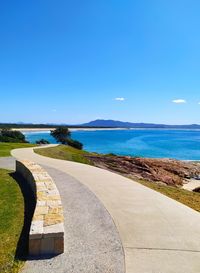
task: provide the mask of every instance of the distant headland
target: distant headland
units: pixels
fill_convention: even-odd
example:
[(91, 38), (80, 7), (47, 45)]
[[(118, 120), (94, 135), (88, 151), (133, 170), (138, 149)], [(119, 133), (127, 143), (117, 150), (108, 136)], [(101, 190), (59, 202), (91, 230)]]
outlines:
[(3, 127), (12, 128), (22, 128), (26, 129), (31, 128), (39, 129), (46, 128), (44, 129), (50, 128), (48, 129), (55, 128), (61, 126), (66, 126), (70, 128), (76, 128), (80, 129), (89, 128), (125, 128), (130, 129), (128, 128), (149, 129), (200, 129), (200, 124), (196, 124), (176, 125), (161, 124), (149, 123), (137, 123), (114, 120), (97, 119), (89, 122), (88, 123), (78, 124), (73, 125), (73, 124), (62, 123), (62, 124), (49, 123), (45, 124), (25, 123), (19, 122), (21, 123), (0, 123), (0, 128), (5, 128)]
[(176, 129), (200, 129), (200, 124), (179, 125), (169, 125), (163, 124), (145, 123), (139, 123), (127, 122), (112, 120), (111, 120), (98, 119), (87, 123), (85, 123), (80, 126), (91, 127), (107, 127), (112, 128), (110, 127), (117, 128), (157, 128)]

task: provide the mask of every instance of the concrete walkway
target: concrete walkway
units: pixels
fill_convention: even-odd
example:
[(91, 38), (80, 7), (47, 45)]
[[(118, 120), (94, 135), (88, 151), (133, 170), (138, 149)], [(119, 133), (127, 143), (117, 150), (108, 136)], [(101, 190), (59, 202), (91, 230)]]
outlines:
[[(94, 167), (77, 163), (49, 158), (38, 155), (33, 152), (33, 148), (12, 150), (12, 156), (21, 159), (28, 159), (38, 163), (63, 172), (71, 176), (89, 188), (104, 205), (112, 217), (120, 235), (125, 255), (125, 261), (126, 273), (200, 273), (200, 214), (193, 210), (161, 194), (143, 186), (126, 178), (108, 171)], [(95, 273), (101, 271), (92, 271)]]
[(82, 184), (72, 177), (61, 171), (46, 166), (42, 166), (50, 175), (54, 179), (61, 196), (64, 213), (65, 237), (65, 253), (49, 259), (31, 260), (27, 261), (23, 270), (22, 273), (89, 273), (106, 273), (124, 273), (124, 254), (119, 235), (115, 226), (109, 214), (102, 204), (92, 192)]
[(10, 156), (11, 157), (0, 157), (0, 168), (5, 169), (11, 170), (15, 170), (15, 160), (14, 158)]

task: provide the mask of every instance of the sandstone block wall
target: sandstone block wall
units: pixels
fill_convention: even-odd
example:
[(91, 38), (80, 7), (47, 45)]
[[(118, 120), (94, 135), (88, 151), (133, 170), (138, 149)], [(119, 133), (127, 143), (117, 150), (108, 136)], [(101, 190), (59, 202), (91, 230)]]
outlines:
[(46, 255), (55, 255), (60, 254), (64, 252), (64, 225), (63, 210), (60, 196), (57, 188), (53, 180), (43, 168), (33, 162), (27, 161), (16, 161), (16, 172), (23, 176), (25, 180), (30, 186), (34, 193), (36, 205), (30, 229), (29, 238), (29, 255), (33, 256)]

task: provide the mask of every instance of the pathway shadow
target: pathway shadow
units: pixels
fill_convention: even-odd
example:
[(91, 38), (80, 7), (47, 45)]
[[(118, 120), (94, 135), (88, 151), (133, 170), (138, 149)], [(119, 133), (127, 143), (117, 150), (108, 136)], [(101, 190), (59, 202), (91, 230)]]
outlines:
[(27, 182), (22, 176), (15, 172), (11, 173), (10, 172), (10, 176), (15, 179), (15, 180), (18, 184), (20, 188), (24, 198), (24, 222), (20, 237), (18, 242), (16, 251), (15, 255), (15, 259), (20, 260), (27, 260), (28, 258), (28, 251), (29, 233), (32, 219), (36, 204), (36, 200), (35, 199), (34, 194), (31, 188), (28, 184)]

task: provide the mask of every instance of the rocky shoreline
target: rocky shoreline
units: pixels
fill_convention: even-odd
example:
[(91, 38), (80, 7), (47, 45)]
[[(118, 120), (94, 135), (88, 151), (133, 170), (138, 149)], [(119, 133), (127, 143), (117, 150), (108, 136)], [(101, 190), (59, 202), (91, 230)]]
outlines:
[(124, 156), (106, 155), (91, 155), (85, 155), (95, 166), (110, 170), (120, 174), (125, 175), (131, 178), (140, 179), (144, 179), (153, 182), (161, 183), (172, 186), (181, 187), (191, 179), (200, 179), (200, 164), (196, 162), (189, 162), (170, 159), (158, 159), (135, 157)]

